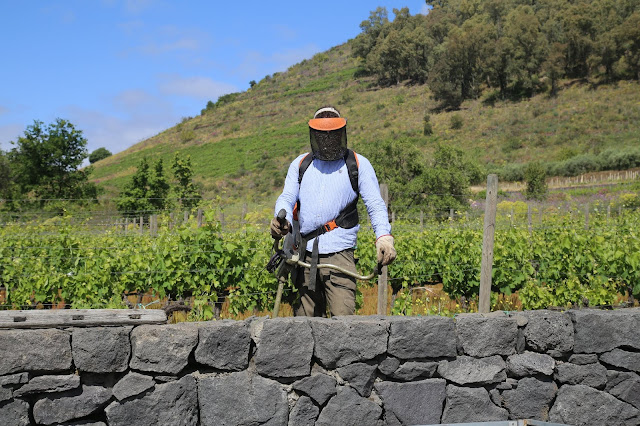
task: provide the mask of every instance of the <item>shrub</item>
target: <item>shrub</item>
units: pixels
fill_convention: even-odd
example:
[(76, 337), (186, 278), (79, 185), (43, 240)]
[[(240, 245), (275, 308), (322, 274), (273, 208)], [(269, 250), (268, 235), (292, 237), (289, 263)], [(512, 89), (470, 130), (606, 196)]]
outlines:
[(454, 114), (453, 116), (452, 114), (450, 121), (450, 125), (451, 129), (458, 130), (462, 128), (464, 123), (463, 119), (460, 115), (456, 114)]
[(424, 121), (423, 133), (425, 136), (429, 136), (433, 134), (433, 129), (432, 124), (430, 121), (430, 115), (426, 113), (423, 119)]
[(548, 190), (546, 179), (546, 169), (538, 162), (533, 162), (528, 164), (525, 173), (525, 179), (527, 186), (525, 193), (526, 198), (529, 199), (542, 200), (546, 198)]

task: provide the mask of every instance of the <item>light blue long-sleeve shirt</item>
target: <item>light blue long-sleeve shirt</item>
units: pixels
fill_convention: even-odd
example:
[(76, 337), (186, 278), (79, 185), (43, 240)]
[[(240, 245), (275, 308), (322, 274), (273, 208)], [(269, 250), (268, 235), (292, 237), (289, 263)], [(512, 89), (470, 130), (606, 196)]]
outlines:
[[(301, 210), (298, 215), (301, 235), (313, 231), (322, 225), (336, 218), (342, 209), (357, 196), (351, 185), (344, 159), (329, 161), (314, 159), (304, 174), (303, 182), (298, 185), (299, 167), (302, 158), (307, 154), (302, 154), (295, 159), (289, 167), (282, 194), (278, 197), (275, 207), (275, 214), (285, 208), (287, 220), (292, 224), (292, 213), (296, 201), (300, 200)], [(391, 233), (391, 227), (389, 223), (387, 209), (381, 196), (378, 181), (371, 163), (363, 156), (356, 153), (359, 164), (358, 184), (360, 195), (364, 202), (377, 238)], [(327, 254), (355, 247), (359, 225), (350, 229), (338, 228), (319, 236), (319, 254)], [(307, 250), (312, 251), (314, 239), (307, 243)]]

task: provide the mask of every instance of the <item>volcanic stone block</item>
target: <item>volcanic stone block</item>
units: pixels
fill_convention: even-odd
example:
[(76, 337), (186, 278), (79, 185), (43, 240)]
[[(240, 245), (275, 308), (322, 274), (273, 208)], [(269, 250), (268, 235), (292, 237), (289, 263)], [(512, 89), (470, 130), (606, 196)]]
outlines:
[(24, 384), (28, 382), (28, 373), (18, 373), (10, 375), (4, 376), (0, 376), (0, 386), (10, 386)]
[(130, 365), (131, 369), (161, 373), (178, 374), (188, 363), (189, 357), (198, 340), (198, 328), (193, 324), (182, 323), (169, 325), (142, 325), (137, 327), (131, 332), (132, 354)]
[(29, 405), (27, 402), (20, 400), (14, 400), (7, 403), (0, 403), (0, 425), (22, 426), (26, 426), (30, 425), (29, 412)]
[(18, 396), (36, 393), (44, 393), (61, 392), (75, 389), (80, 387), (80, 376), (76, 375), (55, 375), (51, 376), (47, 375), (48, 376), (37, 376), (31, 379), (29, 383), (14, 391), (14, 396)]
[(596, 354), (575, 354), (570, 356), (569, 361), (570, 363), (580, 365), (584, 365), (593, 364), (598, 362), (598, 355)]
[(258, 373), (264, 376), (273, 377), (282, 377), (286, 378), (306, 376), (310, 374), (313, 353), (314, 341), (309, 321), (305, 319), (287, 318), (277, 318), (268, 321), (264, 321), (258, 333), (257, 351), (255, 357), (255, 362)]
[(517, 324), (517, 319), (508, 317), (500, 318), (497, 317), (489, 318), (484, 317), (478, 314), (467, 314), (461, 316), (456, 319), (456, 329), (462, 347), (465, 354), (477, 357), (486, 357), (494, 355), (510, 355), (515, 353), (518, 333)]
[(113, 395), (120, 401), (139, 394), (149, 389), (154, 387), (155, 383), (154, 379), (150, 376), (140, 374), (134, 372), (130, 372), (117, 382), (113, 388)]
[(617, 367), (636, 372), (640, 372), (640, 353), (627, 351), (620, 349), (614, 349), (613, 351), (606, 353), (602, 354), (600, 357), (601, 362)]
[(314, 426), (317, 418), (320, 411), (318, 407), (313, 403), (309, 397), (303, 396), (298, 399), (290, 414), (288, 424), (291, 426)]
[(250, 332), (246, 323), (237, 321), (209, 321), (198, 328), (199, 338), (199, 342), (195, 352), (195, 358), (198, 363), (213, 367), (221, 370), (232, 371), (238, 371), (247, 368), (249, 361), (249, 354), (251, 342)]
[(442, 357), (456, 357), (455, 323), (452, 318), (436, 316), (427, 317), (393, 317), (390, 322), (388, 353), (396, 358), (405, 359), (435, 358)]
[(568, 311), (574, 323), (575, 333), (575, 353), (601, 353), (608, 352), (618, 347), (627, 346), (631, 348), (640, 349), (640, 307), (627, 309), (608, 311), (589, 309), (574, 310)]
[(550, 353), (568, 353), (573, 349), (574, 341), (574, 331), (570, 316), (567, 314), (559, 312), (542, 310), (538, 311), (527, 311), (520, 313), (528, 318), (528, 322), (523, 330), (527, 348), (535, 352)]
[(621, 400), (630, 404), (636, 408), (640, 409), (640, 378), (636, 373), (613, 371), (608, 371), (607, 376), (607, 384), (605, 388), (605, 391)]
[(381, 420), (382, 412), (382, 408), (368, 399), (362, 397), (353, 389), (349, 387), (344, 387), (339, 390), (336, 396), (332, 398), (321, 412), (316, 422), (316, 426), (333, 426), (337, 425), (346, 426), (358, 426), (362, 425), (383, 426), (383, 421)]
[[(105, 408), (109, 426), (127, 426), (132, 425), (141, 426), (170, 425), (194, 426), (198, 424), (198, 398), (196, 380), (190, 375), (186, 375), (179, 380), (156, 386), (154, 390), (140, 398), (130, 399), (124, 402), (114, 402)], [(237, 405), (236, 410), (240, 407), (245, 408)], [(214, 424), (224, 424), (222, 423), (210, 423)]]
[(437, 362), (422, 362), (408, 361), (403, 364), (393, 372), (388, 375), (388, 377), (397, 380), (410, 381), (420, 377), (427, 378), (433, 377), (433, 376), (437, 370), (439, 363)]
[(74, 391), (48, 396), (39, 400), (34, 404), (33, 413), (34, 418), (38, 424), (47, 424), (61, 423), (87, 416), (100, 409), (108, 402), (112, 395), (111, 390), (100, 386), (83, 386), (81, 393)]
[(555, 379), (561, 384), (578, 385), (578, 384), (588, 386), (599, 389), (604, 389), (607, 381), (607, 371), (605, 367), (600, 364), (595, 364), (579, 365), (568, 363), (559, 363), (556, 367)]
[(0, 387), (0, 403), (4, 401), (5, 401), (9, 400), (13, 398), (13, 393), (12, 389), (3, 387)]
[(491, 421), (508, 420), (508, 411), (498, 407), (492, 402), (486, 389), (482, 388), (464, 388), (449, 384), (446, 388), (446, 401), (441, 423), (487, 422)]
[(282, 425), (287, 424), (288, 414), (288, 404), (287, 395), (280, 384), (272, 380), (243, 371), (224, 376), (201, 378), (198, 383), (198, 391), (201, 423), (208, 425)]
[(96, 373), (122, 372), (127, 370), (131, 352), (131, 345), (129, 337), (131, 331), (133, 327), (93, 327), (89, 328), (77, 328), (73, 330), (72, 337), (72, 345), (73, 357), (75, 365), (79, 370)]
[(442, 361), (439, 363), (438, 370), (439, 375), (448, 380), (461, 385), (472, 384), (483, 384), (498, 383), (506, 380), (506, 365), (504, 361), (499, 355), (478, 359), (473, 357), (461, 356), (454, 361)]
[(401, 361), (396, 358), (391, 357), (387, 357), (378, 364), (378, 369), (382, 374), (387, 375), (391, 374), (397, 370), (401, 363)]
[(579, 425), (598, 425), (637, 426), (640, 422), (640, 411), (629, 404), (619, 400), (605, 392), (582, 385), (565, 385), (560, 388), (549, 416), (551, 422)]
[(355, 363), (336, 369), (341, 378), (348, 382), (350, 386), (354, 388), (362, 397), (369, 397), (371, 392), (376, 375), (377, 366), (364, 363)]
[(544, 375), (549, 376), (554, 373), (555, 361), (551, 356), (544, 354), (540, 354), (532, 352), (525, 352), (522, 354), (517, 354), (509, 356), (507, 360), (507, 369), (510, 374), (516, 377), (522, 377), (541, 374)]
[(292, 384), (294, 389), (307, 395), (313, 399), (320, 406), (324, 405), (332, 396), (336, 395), (337, 391), (336, 386), (337, 382), (335, 378), (325, 374), (317, 374), (302, 379)]
[(427, 379), (425, 380), (406, 383), (388, 382), (380, 382), (373, 385), (383, 402), (387, 424), (439, 424), (443, 409), (443, 405), (446, 395), (446, 381), (442, 379)]
[(370, 317), (348, 319), (344, 317), (339, 319), (315, 319), (310, 322), (315, 342), (314, 355), (320, 364), (327, 368), (333, 368), (373, 359), (377, 356), (386, 352), (389, 333), (389, 323), (378, 318)]
[(505, 407), (509, 412), (512, 419), (532, 419), (548, 421), (550, 408), (558, 390), (556, 384), (549, 378), (542, 380), (531, 377), (520, 379), (516, 389), (507, 390), (502, 393), (502, 399)]
[(57, 372), (71, 369), (72, 357), (70, 339), (70, 333), (55, 329), (38, 329), (36, 330), (0, 330), (0, 375), (23, 371)]

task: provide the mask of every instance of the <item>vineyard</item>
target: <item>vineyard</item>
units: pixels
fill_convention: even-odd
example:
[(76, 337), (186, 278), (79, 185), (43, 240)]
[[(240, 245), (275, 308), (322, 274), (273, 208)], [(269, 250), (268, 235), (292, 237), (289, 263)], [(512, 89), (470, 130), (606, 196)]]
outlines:
[[(269, 212), (242, 213), (236, 217), (221, 218), (220, 209), (210, 208), (193, 215), (174, 214), (166, 211), (136, 221), (85, 213), (34, 219), (24, 216), (5, 219), (0, 231), (0, 309), (64, 308), (121, 308), (134, 307), (159, 308), (173, 301), (188, 305), (193, 319), (206, 319), (221, 315), (230, 317), (272, 309), (277, 286), (277, 279), (265, 270), (272, 244), (267, 225)], [(562, 208), (550, 205), (503, 201), (498, 205), (492, 275), (492, 308), (505, 310), (631, 303), (640, 296), (640, 212), (630, 204), (595, 204)], [(442, 216), (423, 212), (399, 216), (392, 225), (399, 259), (389, 267), (388, 280), (392, 294), (390, 313), (408, 315), (436, 313), (449, 315), (477, 310), (483, 228), (482, 208)], [(356, 251), (359, 271), (371, 271), (375, 265), (374, 234), (366, 221), (362, 226)], [(361, 314), (363, 307), (374, 283), (362, 282), (358, 299)], [(434, 304), (435, 288), (448, 298), (446, 306)], [(295, 298), (295, 289), (287, 288), (284, 299)]]

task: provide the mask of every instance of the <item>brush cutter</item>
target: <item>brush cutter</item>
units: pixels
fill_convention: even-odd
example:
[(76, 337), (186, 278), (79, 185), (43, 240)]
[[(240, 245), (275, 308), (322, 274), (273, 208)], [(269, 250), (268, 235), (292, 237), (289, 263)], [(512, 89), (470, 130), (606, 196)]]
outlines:
[[(273, 314), (274, 318), (278, 316), (279, 308), (285, 283), (291, 275), (292, 283), (295, 283), (298, 271), (298, 267), (311, 268), (311, 264), (300, 259), (300, 250), (301, 241), (298, 222), (294, 220), (292, 232), (285, 235), (282, 248), (279, 247), (279, 238), (275, 238), (273, 246), (273, 254), (266, 267), (267, 271), (274, 273), (278, 280), (278, 287)], [(358, 280), (370, 280), (379, 274), (382, 269), (382, 265), (378, 264), (374, 271), (368, 275), (363, 275), (332, 264), (318, 264), (316, 269), (333, 269)], [(282, 208), (278, 213), (277, 218), (281, 225), (286, 225), (286, 211)]]

